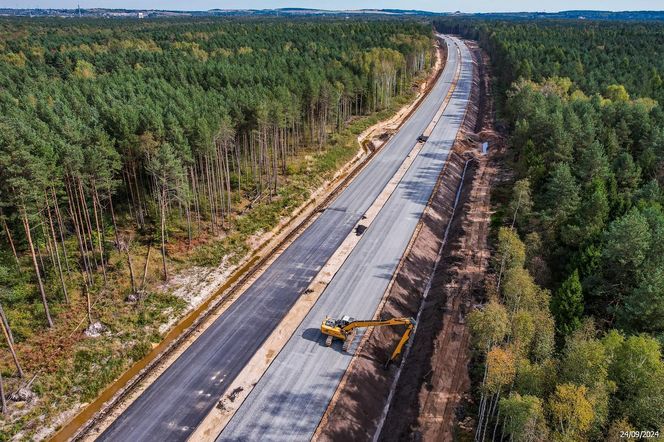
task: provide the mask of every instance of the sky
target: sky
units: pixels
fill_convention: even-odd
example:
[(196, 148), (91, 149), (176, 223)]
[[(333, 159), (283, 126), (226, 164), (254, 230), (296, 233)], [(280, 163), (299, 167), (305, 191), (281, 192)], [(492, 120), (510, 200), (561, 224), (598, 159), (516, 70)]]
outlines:
[[(81, 8), (93, 8), (98, 7), (111, 8), (188, 10), (229, 9), (267, 9), (287, 7), (301, 7), (323, 9), (352, 9), (375, 8), (417, 9), (438, 12), (452, 12), (458, 10), (464, 12), (502, 12), (525, 11), (555, 12), (564, 10), (581, 9), (622, 11), (623, 10), (664, 10), (664, 0), (558, 0), (554, 2), (550, 0), (464, 0), (460, 1), (438, 0), (313, 0), (306, 1), (298, 0), (144, 0), (80, 0)], [(21, 8), (76, 8), (78, 0), (0, 0), (0, 7)]]

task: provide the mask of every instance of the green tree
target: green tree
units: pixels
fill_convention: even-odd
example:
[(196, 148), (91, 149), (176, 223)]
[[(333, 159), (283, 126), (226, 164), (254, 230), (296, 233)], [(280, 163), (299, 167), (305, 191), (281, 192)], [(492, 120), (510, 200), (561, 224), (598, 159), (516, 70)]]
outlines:
[(525, 247), (523, 243), (519, 238), (517, 233), (507, 228), (501, 228), (498, 233), (498, 249), (496, 254), (498, 262), (504, 262), (503, 266), (505, 271), (506, 270), (517, 267), (523, 267), (525, 260)]
[(553, 435), (555, 440), (568, 441), (584, 440), (587, 432), (590, 430), (594, 417), (593, 405), (588, 396), (588, 389), (584, 386), (579, 386), (567, 383), (558, 385), (554, 393), (548, 400), (548, 408), (550, 413), (554, 431)]
[(548, 308), (543, 308), (535, 313), (535, 332), (531, 352), (531, 356), (534, 361), (539, 362), (545, 361), (552, 356), (555, 348), (555, 322)]
[(625, 297), (623, 306), (618, 312), (619, 323), (626, 329), (645, 331), (656, 335), (664, 332), (664, 271), (661, 267), (644, 274), (637, 286), (628, 293)]
[(506, 306), (511, 313), (515, 313), (523, 309), (536, 312), (543, 303), (542, 292), (526, 269), (521, 268), (511, 268), (505, 274), (502, 290), (504, 301)]
[(519, 392), (524, 395), (531, 395), (543, 398), (547, 396), (555, 387), (557, 380), (557, 368), (556, 363), (552, 358), (536, 364), (525, 358), (523, 358), (518, 361), (513, 391)]
[(569, 224), (564, 227), (561, 233), (561, 239), (567, 244), (571, 246), (577, 246), (590, 243), (602, 232), (609, 214), (609, 205), (608, 196), (603, 182), (596, 178), (583, 192), (583, 197), (577, 212)]
[(585, 385), (590, 388), (594, 387), (597, 384), (606, 384), (608, 374), (609, 356), (604, 345), (600, 340), (588, 335), (587, 330), (580, 330), (567, 338), (560, 363), (560, 379), (564, 382), (573, 383), (579, 385)]
[(602, 255), (606, 268), (606, 272), (613, 276), (612, 279), (622, 284), (627, 284), (634, 279), (635, 270), (639, 269), (646, 258), (652, 237), (649, 224), (644, 216), (636, 208), (611, 223), (605, 235), (604, 244)]
[(506, 398), (502, 398), (499, 403), (500, 411), (505, 423), (504, 430), (504, 434), (509, 435), (510, 440), (517, 442), (529, 442), (544, 441), (548, 440), (549, 432), (544, 414), (542, 401), (538, 397), (527, 395), (522, 396), (516, 393)]
[(94, 79), (96, 75), (95, 74), (95, 70), (94, 65), (86, 61), (82, 60), (78, 60), (75, 67), (74, 72), (74, 76), (80, 79)]
[(610, 165), (603, 147), (598, 141), (593, 141), (590, 146), (581, 152), (580, 159), (575, 169), (576, 175), (581, 182), (589, 183), (595, 180), (605, 181), (610, 171)]
[(470, 330), (477, 348), (486, 351), (493, 345), (501, 342), (507, 334), (509, 329), (509, 322), (507, 313), (504, 307), (499, 303), (495, 301), (491, 301), (485, 305), (482, 309), (475, 310), (469, 314), (468, 321)]
[(522, 179), (517, 181), (514, 185), (512, 193), (512, 198), (509, 205), (510, 213), (512, 218), (511, 223), (513, 228), (517, 223), (521, 228), (526, 226), (532, 211), (533, 205), (530, 182), (528, 179)]
[(503, 227), (498, 231), (498, 240), (496, 258), (497, 265), (499, 269), (498, 284), (499, 289), (502, 282), (503, 273), (513, 268), (522, 268), (525, 263), (525, 246), (519, 237), (517, 233), (510, 229)]
[(625, 416), (639, 429), (660, 429), (664, 418), (664, 364), (662, 360), (661, 347), (657, 340), (644, 335), (626, 337), (622, 342), (612, 339), (613, 355), (609, 370), (609, 378), (617, 384), (617, 390), (615, 396), (614, 414), (618, 416)]
[(164, 280), (168, 280), (168, 273), (166, 261), (166, 220), (169, 203), (175, 198), (181, 197), (185, 192), (184, 186), (185, 180), (184, 170), (180, 161), (175, 154), (171, 145), (167, 143), (163, 143), (151, 159), (148, 165), (148, 170), (155, 177), (157, 197), (159, 203), (160, 233), (163, 273)]
[(557, 163), (553, 167), (548, 181), (546, 185), (546, 190), (543, 199), (545, 209), (544, 214), (544, 218), (556, 229), (567, 221), (576, 211), (580, 202), (579, 187), (574, 178), (568, 163)]
[(535, 335), (535, 316), (530, 312), (526, 310), (522, 310), (512, 315), (511, 322), (512, 326), (511, 335), (513, 345), (516, 353), (523, 356), (529, 355)]
[(627, 151), (620, 152), (614, 162), (613, 167), (616, 181), (617, 191), (615, 198), (613, 209), (615, 213), (622, 214), (630, 208), (633, 197), (641, 181), (641, 169), (639, 165), (635, 163), (631, 154)]
[(627, 91), (623, 85), (609, 85), (606, 90), (605, 97), (613, 101), (629, 101), (630, 97)]
[(594, 337), (595, 331), (594, 327), (590, 327), (589, 323), (567, 338), (559, 369), (559, 378), (561, 382), (566, 382), (578, 385), (585, 385), (588, 389), (588, 396), (593, 404), (594, 415), (593, 426), (591, 433), (594, 439), (600, 436), (608, 419), (609, 411), (609, 395), (615, 391), (615, 384), (608, 379), (608, 368), (610, 361), (609, 355), (604, 344)]
[(584, 306), (582, 288), (578, 270), (574, 270), (571, 275), (567, 278), (556, 292), (551, 301), (552, 311), (556, 319), (557, 326), (563, 335), (568, 335), (579, 327), (583, 313)]

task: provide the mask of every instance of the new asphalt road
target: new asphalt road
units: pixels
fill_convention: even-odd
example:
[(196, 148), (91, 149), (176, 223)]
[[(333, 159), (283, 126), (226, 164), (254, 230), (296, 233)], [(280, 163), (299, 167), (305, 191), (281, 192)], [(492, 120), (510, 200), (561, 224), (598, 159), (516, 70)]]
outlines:
[[(320, 331), (320, 323), (325, 316), (339, 317), (346, 315), (359, 319), (371, 319), (412, 236), (430, 196), (462, 122), (469, 97), (473, 69), (472, 60), (466, 46), (458, 40), (446, 38), (451, 48), (458, 44), (462, 55), (460, 78), (448, 106), (425, 145), (389, 199), (314, 306), (219, 437), (220, 441), (310, 440), (351, 359), (354, 348), (348, 353), (342, 352), (340, 341), (331, 348), (326, 348)], [(451, 67), (456, 65), (456, 50), (451, 50)], [(385, 358), (389, 358), (392, 348), (385, 348)]]
[[(99, 440), (118, 441), (184, 441), (206, 415), (233, 380), (289, 310), (317, 273), (343, 241), (397, 170), (415, 144), (415, 140), (432, 120), (448, 92), (457, 66), (458, 59), (456, 50), (450, 50), (445, 70), (425, 100), (392, 138), (336, 199), (214, 323), (100, 436)], [(433, 183), (442, 164), (442, 156), (434, 152), (443, 149), (432, 141), (420, 156), (425, 161), (408, 180), (411, 184), (401, 192), (408, 201), (419, 201), (417, 205), (408, 204), (402, 207), (402, 214), (412, 219), (419, 218), (420, 206), (425, 203), (431, 190), (431, 185), (424, 185), (424, 181)], [(233, 423), (233, 428), (238, 428), (238, 436), (246, 435), (247, 414), (243, 411)], [(402, 239), (390, 247), (392, 255), (398, 254)], [(384, 279), (391, 275), (391, 267), (382, 270)], [(410, 235), (406, 230), (387, 234)], [(268, 422), (268, 416), (257, 416), (263, 422)], [(419, 189), (418, 180), (422, 180), (425, 190)], [(296, 380), (292, 377), (283, 381), (292, 384)], [(323, 375), (338, 374), (338, 368)]]

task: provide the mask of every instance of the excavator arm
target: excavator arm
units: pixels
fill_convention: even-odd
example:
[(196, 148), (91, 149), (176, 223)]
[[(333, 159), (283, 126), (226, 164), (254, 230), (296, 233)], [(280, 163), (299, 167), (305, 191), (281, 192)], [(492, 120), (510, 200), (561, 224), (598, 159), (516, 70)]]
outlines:
[(395, 348), (391, 356), (386, 365), (395, 360), (401, 353), (404, 346), (408, 341), (414, 327), (414, 320), (413, 323), (409, 323), (399, 342)]
[(386, 320), (356, 320), (349, 323), (345, 326), (341, 328), (345, 331), (349, 332), (356, 328), (368, 327), (383, 326), (409, 325), (414, 323), (414, 320), (411, 318), (393, 318)]

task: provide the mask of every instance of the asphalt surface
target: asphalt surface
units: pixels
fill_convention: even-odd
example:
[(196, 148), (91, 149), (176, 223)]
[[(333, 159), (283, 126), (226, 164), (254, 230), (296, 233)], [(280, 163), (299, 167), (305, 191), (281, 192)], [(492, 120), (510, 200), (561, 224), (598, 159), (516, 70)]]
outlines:
[(456, 66), (456, 51), (449, 51), (448, 61), (441, 76), (428, 95), (402, 127), (338, 197), (330, 205), (203, 334), (104, 431), (97, 440), (106, 441), (184, 441), (189, 436), (289, 310), (314, 277), (343, 241), (397, 170), (413, 147), (416, 139), (432, 120), (449, 90)]
[[(320, 324), (325, 316), (340, 317), (347, 314), (359, 320), (372, 318), (428, 202), (463, 119), (469, 96), (472, 80), (472, 59), (465, 45), (457, 40), (447, 39), (459, 45), (462, 55), (462, 66), (458, 84), (445, 111), (422, 150), (380, 212), (299, 327), (246, 399), (219, 437), (217, 441), (303, 441), (311, 438), (337, 387), (352, 358), (352, 354), (360, 339), (359, 333), (348, 353), (341, 352), (341, 341), (336, 341), (332, 348), (325, 347), (325, 339), (320, 332)], [(393, 346), (385, 349), (385, 359), (389, 358)], [(456, 58), (456, 51), (451, 49), (452, 56)]]

